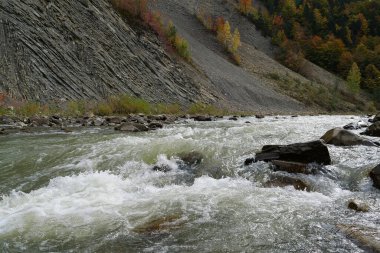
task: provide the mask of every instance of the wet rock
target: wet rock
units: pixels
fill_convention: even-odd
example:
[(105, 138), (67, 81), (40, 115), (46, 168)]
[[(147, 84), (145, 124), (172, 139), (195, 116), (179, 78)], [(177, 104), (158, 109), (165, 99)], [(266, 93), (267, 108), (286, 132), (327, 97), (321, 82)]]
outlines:
[(355, 123), (350, 123), (344, 126), (343, 129), (350, 130), (355, 130), (363, 128), (368, 127), (368, 124), (363, 121), (359, 121)]
[(47, 117), (40, 117), (34, 116), (36, 117), (31, 117), (29, 120), (30, 124), (32, 124), (36, 126), (48, 126), (49, 124), (49, 118)]
[(186, 165), (191, 166), (200, 164), (203, 161), (204, 157), (202, 153), (195, 151), (188, 153), (184, 153), (178, 154), (178, 156)]
[(380, 238), (380, 233), (378, 229), (374, 228), (366, 227), (359, 225), (338, 224), (337, 227), (340, 231), (344, 233), (347, 237), (351, 239), (360, 247), (368, 252), (376, 252), (376, 253), (380, 252), (380, 241), (377, 239)]
[(0, 128), (0, 135), (6, 135), (7, 134), (4, 128)]
[(247, 158), (244, 163), (244, 166), (246, 166), (250, 165), (254, 163), (256, 163), (256, 159), (254, 158)]
[(11, 117), (5, 116), (0, 116), (0, 124), (2, 124), (9, 125), (14, 123), (14, 122)]
[(377, 121), (377, 122), (368, 127), (366, 131), (362, 133), (362, 134), (370, 136), (379, 137), (380, 137), (380, 121)]
[(379, 189), (380, 189), (380, 163), (379, 165), (375, 167), (375, 168), (370, 171), (369, 175), (373, 182), (373, 186)]
[(16, 121), (14, 125), (18, 128), (23, 128), (27, 127), (27, 124), (21, 121)]
[(122, 123), (122, 119), (123, 118), (114, 116), (112, 117), (107, 117), (106, 120), (108, 124), (120, 124)]
[(230, 117), (229, 120), (233, 121), (237, 121), (238, 119), (238, 118), (234, 116), (235, 117)]
[(98, 117), (96, 118), (92, 121), (92, 125), (95, 126), (97, 126), (98, 127), (103, 125), (105, 120), (102, 118)]
[(83, 116), (84, 119), (90, 119), (95, 117), (94, 113), (92, 112), (86, 112)]
[(246, 121), (245, 124), (251, 124), (251, 122), (250, 121)]
[(163, 124), (158, 122), (152, 122), (148, 124), (148, 128), (151, 130), (154, 130), (163, 128)]
[(60, 125), (62, 124), (62, 120), (59, 116), (55, 115), (53, 117), (52, 115), (49, 119), (49, 122), (52, 124), (56, 125)]
[(166, 172), (164, 173), (171, 171), (171, 168), (169, 166), (165, 165), (155, 165), (152, 169), (153, 171)]
[(72, 129), (65, 127), (64, 127), (60, 129), (66, 133), (71, 133), (74, 131)]
[(296, 190), (300, 190), (304, 191), (305, 190), (309, 192), (311, 191), (311, 187), (304, 181), (300, 179), (294, 177), (283, 175), (271, 175), (269, 180), (263, 185), (266, 187), (278, 187), (293, 186)]
[(115, 130), (125, 132), (141, 132), (148, 131), (149, 129), (148, 127), (143, 124), (138, 123), (134, 123), (132, 122), (130, 123), (124, 123), (119, 126), (115, 127)]
[(369, 206), (367, 204), (359, 202), (360, 201), (354, 200), (350, 200), (348, 203), (348, 208), (354, 210), (358, 212), (368, 212), (369, 210)]
[(276, 172), (277, 171), (285, 171), (289, 173), (294, 173), (311, 174), (315, 174), (318, 170), (318, 164), (311, 164), (313, 163), (308, 164), (295, 162), (282, 161), (278, 160), (274, 160), (271, 162)]
[(312, 163), (327, 165), (331, 164), (331, 159), (326, 145), (322, 141), (318, 140), (319, 141), (315, 141), (304, 143), (299, 143), (288, 145), (267, 145), (263, 147), (261, 152), (256, 154), (255, 161), (262, 161), (269, 162), (275, 160), (303, 163), (307, 164)]
[(198, 116), (194, 116), (190, 117), (195, 120), (193, 121), (212, 121), (212, 117), (211, 116), (203, 115), (196, 115)]
[(166, 115), (149, 115), (147, 118), (151, 120), (158, 121), (164, 121), (168, 118), (167, 117)]
[(358, 145), (373, 146), (377, 146), (374, 142), (365, 139), (349, 131), (345, 130), (342, 128), (334, 128), (325, 133), (321, 138), (321, 139), (325, 141), (325, 143), (337, 146), (351, 146)]
[(254, 116), (258, 119), (262, 119), (266, 117), (263, 115), (256, 115)]
[(378, 113), (373, 119), (372, 121), (373, 123), (380, 122), (380, 113)]

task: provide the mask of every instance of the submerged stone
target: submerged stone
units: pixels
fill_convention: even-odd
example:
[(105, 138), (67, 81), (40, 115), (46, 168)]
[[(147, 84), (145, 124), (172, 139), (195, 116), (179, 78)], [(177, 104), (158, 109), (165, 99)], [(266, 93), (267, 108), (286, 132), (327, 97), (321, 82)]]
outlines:
[(304, 191), (305, 190), (309, 192), (311, 191), (311, 187), (303, 180), (291, 176), (283, 175), (279, 175), (271, 175), (269, 180), (263, 185), (266, 187), (280, 187), (293, 186), (296, 190), (300, 190)]
[(147, 222), (141, 225), (137, 226), (132, 230), (133, 232), (142, 234), (159, 232), (163, 230), (170, 230), (178, 228), (181, 226), (181, 223), (176, 222), (181, 218), (181, 214), (172, 214), (166, 216), (160, 217)]
[(194, 152), (184, 153), (178, 154), (178, 156), (186, 165), (191, 166), (200, 164), (203, 161), (204, 157), (202, 153), (196, 151), (192, 151)]

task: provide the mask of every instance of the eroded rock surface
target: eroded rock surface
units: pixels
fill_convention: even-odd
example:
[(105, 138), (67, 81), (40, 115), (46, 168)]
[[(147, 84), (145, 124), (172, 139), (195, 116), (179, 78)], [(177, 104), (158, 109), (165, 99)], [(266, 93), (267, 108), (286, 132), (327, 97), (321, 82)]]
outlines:
[(49, 1), (41, 0), (9, 1), (0, 0), (0, 91), (17, 98), (23, 98), (43, 101), (53, 99), (101, 98), (114, 94), (126, 93), (146, 99), (152, 102), (170, 102), (187, 103), (192, 102), (200, 98), (201, 94), (208, 94), (204, 89), (200, 92), (198, 83), (187, 75), (183, 65), (177, 63), (165, 51), (162, 45), (154, 34), (146, 29), (131, 28), (111, 6), (110, 1), (104, 0), (84, 0), (80, 1), (54, 0)]

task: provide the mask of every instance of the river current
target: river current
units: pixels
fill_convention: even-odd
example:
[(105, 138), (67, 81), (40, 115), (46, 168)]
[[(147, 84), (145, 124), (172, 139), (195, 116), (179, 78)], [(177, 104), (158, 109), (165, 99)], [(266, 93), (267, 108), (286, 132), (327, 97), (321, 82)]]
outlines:
[[(70, 133), (48, 130), (36, 133), (19, 133), (0, 137), (0, 252), (365, 252), (336, 228), (340, 224), (353, 224), (376, 229), (380, 228), (380, 191), (372, 187), (372, 182), (367, 176), (368, 172), (380, 162), (380, 148), (363, 146), (345, 147), (328, 146), (333, 164), (325, 167), (325, 172), (314, 175), (296, 175), (309, 184), (313, 190), (309, 192), (295, 190), (292, 186), (267, 188), (265, 183), (274, 172), (268, 164), (260, 162), (249, 166), (243, 165), (246, 158), (253, 157), (265, 144), (288, 144), (319, 139), (327, 130), (360, 120), (359, 116), (308, 116), (295, 118), (280, 116), (261, 119), (251, 118), (242, 118), (237, 121), (221, 120), (213, 122), (179, 122), (159, 130), (145, 133), (119, 133), (110, 129), (94, 128), (81, 129)], [(204, 157), (203, 162), (191, 171), (179, 167), (179, 153), (200, 152)], [(347, 201), (357, 199), (370, 205), (370, 212), (358, 213), (347, 208)], [(151, 170), (154, 165), (169, 168), (166, 172)]]

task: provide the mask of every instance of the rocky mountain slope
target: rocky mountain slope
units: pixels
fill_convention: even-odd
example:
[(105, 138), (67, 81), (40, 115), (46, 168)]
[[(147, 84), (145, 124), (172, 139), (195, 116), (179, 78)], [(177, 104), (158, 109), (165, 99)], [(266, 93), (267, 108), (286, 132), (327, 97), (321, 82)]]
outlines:
[(187, 103), (199, 100), (204, 101), (212, 100), (213, 96), (201, 88), (198, 81), (189, 77), (185, 66), (178, 64), (166, 53), (158, 39), (151, 32), (147, 31), (132, 29), (111, 6), (109, 2), (105, 0), (58, 1), (32, 0), (15, 1), (1, 0), (0, 11), (1, 16), (0, 29), (0, 90), (14, 97), (37, 100), (43, 100), (62, 98), (69, 99), (92, 98), (99, 98), (114, 94), (126, 93), (144, 98), (154, 102), (172, 102)]
[[(180, 23), (175, 20), (179, 30), (189, 40), (194, 60), (193, 64), (183, 63), (165, 51), (157, 36), (147, 29), (132, 27), (113, 9), (108, 0), (83, 0), (79, 1), (57, 0), (36, 0), (14, 1), (0, 0), (0, 91), (13, 97), (43, 101), (58, 99), (102, 98), (114, 94), (126, 93), (146, 99), (152, 102), (177, 102), (183, 104), (201, 101), (244, 110), (287, 113), (304, 110), (304, 106), (293, 99), (280, 94), (269, 87), (261, 79), (230, 63), (223, 53), (216, 50), (214, 46), (207, 47), (208, 43), (215, 43), (206, 32), (190, 34), (185, 22), (196, 22), (192, 16)], [(168, 1), (168, 5), (174, 4)]]

